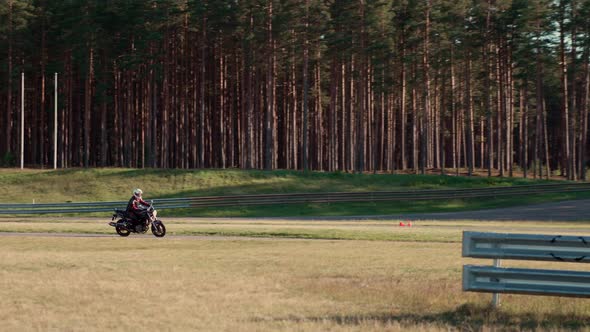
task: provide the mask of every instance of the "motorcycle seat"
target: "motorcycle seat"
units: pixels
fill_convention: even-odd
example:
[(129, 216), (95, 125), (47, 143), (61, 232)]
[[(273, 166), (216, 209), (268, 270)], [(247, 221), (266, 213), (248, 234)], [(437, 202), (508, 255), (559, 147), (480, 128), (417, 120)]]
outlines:
[(115, 209), (115, 214), (121, 216), (125, 218), (129, 218), (133, 219), (133, 215), (125, 210), (121, 209)]

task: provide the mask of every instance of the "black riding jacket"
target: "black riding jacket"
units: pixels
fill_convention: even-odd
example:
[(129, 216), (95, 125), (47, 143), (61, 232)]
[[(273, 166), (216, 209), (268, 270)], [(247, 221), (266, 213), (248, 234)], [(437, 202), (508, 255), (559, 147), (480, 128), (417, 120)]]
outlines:
[(138, 198), (134, 196), (132, 196), (128, 202), (127, 208), (127, 212), (137, 212), (142, 210), (139, 206), (140, 204), (145, 206), (149, 206), (150, 204), (142, 199), (143, 198)]

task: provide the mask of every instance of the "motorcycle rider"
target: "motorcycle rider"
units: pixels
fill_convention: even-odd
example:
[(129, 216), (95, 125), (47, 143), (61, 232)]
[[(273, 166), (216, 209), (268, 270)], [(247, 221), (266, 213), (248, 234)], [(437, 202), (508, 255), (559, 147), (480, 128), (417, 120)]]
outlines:
[(143, 200), (142, 197), (143, 192), (140, 188), (133, 189), (133, 195), (130, 199), (127, 206), (127, 212), (131, 218), (140, 221), (144, 220), (147, 216), (147, 209), (151, 204)]

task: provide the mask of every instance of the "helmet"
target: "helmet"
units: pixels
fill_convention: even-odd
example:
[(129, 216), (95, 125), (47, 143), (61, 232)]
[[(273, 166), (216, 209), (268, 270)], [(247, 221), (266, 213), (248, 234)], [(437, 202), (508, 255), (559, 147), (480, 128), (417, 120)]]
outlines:
[(133, 195), (136, 197), (141, 197), (141, 196), (143, 192), (141, 189), (138, 188), (133, 190)]

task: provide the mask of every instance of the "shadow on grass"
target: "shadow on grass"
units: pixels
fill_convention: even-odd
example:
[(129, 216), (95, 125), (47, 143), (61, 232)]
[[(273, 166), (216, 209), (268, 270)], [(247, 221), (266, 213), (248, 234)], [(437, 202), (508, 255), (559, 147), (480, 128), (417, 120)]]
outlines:
[[(429, 324), (449, 327), (465, 331), (478, 331), (484, 328), (497, 328), (503, 330), (522, 330), (551, 329), (581, 330), (590, 327), (590, 317), (573, 314), (553, 314), (525, 313), (515, 314), (493, 309), (472, 304), (465, 304), (460, 306), (455, 310), (431, 314), (416, 314), (412, 313), (392, 314), (346, 315), (337, 315), (318, 317), (296, 317), (276, 318), (271, 321), (300, 323), (305, 322), (330, 322), (343, 326), (356, 326), (371, 323), (378, 323), (382, 324), (395, 323), (406, 326), (410, 329), (413, 325), (422, 325)], [(266, 319), (255, 319), (252, 321), (269, 321)]]

